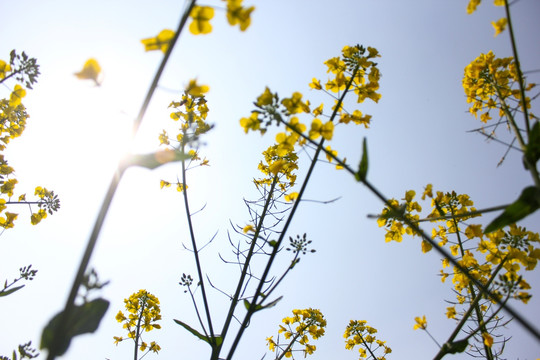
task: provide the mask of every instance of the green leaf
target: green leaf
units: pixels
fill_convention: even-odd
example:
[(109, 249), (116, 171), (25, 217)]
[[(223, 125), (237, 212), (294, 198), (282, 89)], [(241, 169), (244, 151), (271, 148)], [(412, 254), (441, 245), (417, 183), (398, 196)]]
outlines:
[[(283, 297), (284, 296), (280, 296), (280, 297), (274, 300), (266, 305), (256, 305), (254, 311), (252, 312), (256, 312), (260, 310), (270, 308), (275, 306)], [(248, 300), (244, 299), (244, 305), (247, 310), (249, 310), (251, 305), (251, 304)], [(264, 298), (265, 297), (264, 294), (262, 294), (260, 295)]]
[(277, 241), (276, 240), (272, 240), (267, 243), (272, 247), (275, 247), (277, 245)]
[(187, 160), (193, 158), (193, 155), (187, 154), (179, 151), (165, 150), (161, 150), (154, 153), (146, 154), (139, 154), (126, 156), (122, 161), (121, 168), (126, 169), (131, 166), (137, 166), (144, 167), (150, 169), (154, 169), (162, 165), (172, 162)]
[(367, 145), (367, 141), (365, 137), (363, 140), (363, 152), (358, 171), (355, 175), (356, 180), (359, 181), (364, 181), (366, 178), (368, 170), (368, 158)]
[(274, 300), (268, 304), (263, 306), (262, 308), (265, 309), (274, 307), (283, 297), (284, 296), (280, 296), (280, 297)]
[[(527, 146), (525, 152), (525, 159), (527, 159), (528, 165), (535, 166), (536, 162), (540, 159), (540, 122), (536, 122), (530, 132)], [(525, 164), (526, 169), (527, 168), (527, 164)]]
[[(244, 306), (245, 306), (247, 310), (249, 310), (251, 306), (251, 303), (246, 299), (244, 299)], [(259, 311), (259, 310), (263, 309), (263, 306), (259, 305), (256, 305), (253, 312)]]
[(7, 296), (23, 288), (26, 285), (21, 285), (19, 286), (18, 286), (8, 290), (4, 290), (0, 291), (0, 297)]
[(56, 330), (65, 311), (63, 311), (54, 316), (44, 329), (42, 335), (40, 349), (48, 349), (51, 354), (59, 356), (64, 354), (69, 347), (72, 338), (78, 335), (89, 333), (93, 333), (98, 327), (101, 320), (109, 307), (109, 301), (99, 298), (81, 305), (75, 305), (71, 312), (65, 328), (65, 337), (57, 344), (59, 348), (53, 349), (51, 348), (55, 339)]
[(291, 266), (290, 264), (289, 269), (293, 269), (296, 264), (299, 263), (300, 259), (301, 258), (298, 258), (296, 259), (292, 261), (291, 262)]
[(200, 339), (208, 343), (212, 347), (221, 345), (224, 339), (220, 336), (214, 336), (213, 338), (202, 334), (185, 323), (179, 320), (174, 319), (175, 322), (181, 326)]
[(461, 353), (465, 351), (468, 345), (468, 341), (469, 340), (465, 339), (464, 340), (460, 340), (455, 342), (449, 343), (445, 343), (443, 346), (443, 351), (446, 353), (452, 354)]
[(533, 186), (531, 186), (524, 189), (518, 199), (507, 207), (502, 214), (493, 220), (486, 228), (484, 232), (486, 234), (502, 228), (505, 226), (512, 224), (531, 214), (540, 208), (540, 189)]

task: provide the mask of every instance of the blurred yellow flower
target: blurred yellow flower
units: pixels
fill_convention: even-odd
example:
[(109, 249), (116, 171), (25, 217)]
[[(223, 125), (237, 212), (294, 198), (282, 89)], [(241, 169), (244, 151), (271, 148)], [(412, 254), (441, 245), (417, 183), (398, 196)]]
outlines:
[(160, 50), (164, 53), (167, 51), (170, 43), (175, 34), (174, 31), (167, 29), (163, 29), (157, 36), (152, 38), (142, 39), (141, 42), (144, 46), (146, 51)]
[(239, 25), (241, 31), (245, 31), (249, 26), (251, 22), (250, 14), (256, 9), (253, 6), (246, 8), (241, 5), (242, 0), (227, 0), (227, 17), (229, 24), (233, 26), (237, 24)]
[(427, 323), (425, 315), (421, 318), (419, 317), (415, 317), (415, 321), (416, 323), (413, 328), (415, 330), (420, 329), (424, 329), (424, 331), (427, 327)]
[(199, 6), (195, 6), (191, 12), (190, 16), (193, 20), (189, 27), (190, 32), (195, 35), (204, 34), (209, 34), (212, 30), (212, 26), (210, 22), (214, 15), (214, 10), (212, 7), (204, 6), (203, 7)]
[(499, 35), (500, 33), (504, 31), (507, 25), (507, 18), (503, 18), (505, 17), (501, 18), (497, 21), (495, 22), (491, 22), (491, 23), (495, 30), (495, 37)]
[(188, 94), (194, 97), (199, 97), (203, 96), (203, 94), (209, 91), (209, 87), (206, 85), (198, 85), (196, 79), (192, 79), (189, 83), (185, 90)]
[(10, 64), (9, 64), (2, 60), (0, 60), (0, 79), (4, 79), (6, 74), (7, 73), (11, 71), (11, 69)]
[(17, 84), (12, 92), (10, 96), (9, 106), (15, 108), (13, 107), (17, 107), (21, 102), (21, 99), (26, 96), (26, 91), (24, 88)]
[(98, 78), (101, 73), (101, 68), (99, 64), (96, 59), (92, 58), (89, 58), (85, 63), (82, 70), (81, 71), (74, 74), (78, 79), (83, 79), (94, 80), (94, 81), (98, 87), (101, 84), (98, 80)]
[(484, 344), (488, 347), (491, 347), (493, 344), (493, 337), (489, 334), (483, 331), (482, 336), (484, 340)]

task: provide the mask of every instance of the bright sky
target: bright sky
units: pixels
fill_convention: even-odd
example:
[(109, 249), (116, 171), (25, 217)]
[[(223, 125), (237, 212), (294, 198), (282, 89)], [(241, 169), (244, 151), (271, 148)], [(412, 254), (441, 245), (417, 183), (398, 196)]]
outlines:
[[(364, 103), (358, 109), (373, 116), (371, 128), (337, 129), (331, 145), (352, 164), (358, 164), (362, 138), (367, 135), (370, 158), (369, 179), (388, 197), (402, 198), (406, 189), (421, 191), (428, 182), (437, 190), (469, 194), (478, 208), (510, 203), (531, 181), (521, 165), (521, 155), (512, 151), (500, 167), (496, 167), (507, 148), (468, 132), (481, 124), (469, 115), (461, 83), (464, 67), (481, 53), (492, 50), (500, 57), (511, 56), (507, 32), (494, 39), (491, 23), (505, 14), (486, 0), (474, 15), (466, 15), (467, 1), (283, 0), (266, 1), (244, 0), (256, 6), (251, 26), (245, 34), (227, 24), (223, 10), (216, 10), (212, 34), (198, 37), (183, 32), (143, 124), (138, 150), (147, 151), (157, 148), (159, 131), (171, 125), (169, 103), (180, 98), (180, 91), (192, 77), (209, 86), (209, 121), (215, 125), (200, 153), (210, 159), (211, 167), (200, 168), (188, 174), (192, 209), (206, 208), (194, 218), (201, 244), (218, 232), (216, 239), (202, 254), (209, 278), (227, 293), (232, 291), (237, 268), (223, 265), (216, 254), (232, 257), (227, 239), (230, 222), (244, 226), (250, 221), (242, 200), (257, 197), (252, 181), (263, 150), (273, 143), (273, 136), (245, 135), (238, 122), (252, 111), (252, 103), (268, 86), (283, 98), (298, 90), (315, 103), (331, 100), (309, 90), (308, 84), (313, 77), (326, 79), (325, 60), (339, 55), (343, 45), (361, 44), (379, 49), (382, 99), (378, 104)], [(144, 53), (140, 39), (154, 36), (165, 28), (175, 29), (185, 3), (181, 1), (97, 0), (90, 2), (25, 0), (0, 3), (0, 59), (8, 60), (12, 48), (37, 58), (42, 74), (23, 102), (31, 115), (25, 134), (11, 143), (5, 156), (16, 170), (18, 192), (31, 194), (38, 184), (60, 195), (62, 209), (35, 228), (30, 225), (28, 209), (21, 207), (16, 227), (0, 236), (0, 279), (16, 277), (20, 267), (30, 264), (39, 270), (36, 279), (16, 294), (2, 299), (0, 355), (8, 355), (17, 345), (31, 340), (38, 346), (42, 327), (63, 307), (84, 247), (117, 161), (130, 134), (131, 126), (163, 53)], [(440, 258), (435, 252), (421, 254), (420, 240), (407, 238), (401, 243), (384, 243), (384, 231), (365, 215), (379, 213), (383, 205), (349, 175), (321, 163), (305, 198), (324, 201), (341, 197), (339, 201), (326, 205), (310, 202), (303, 203), (289, 235), (307, 233), (318, 252), (305, 257), (277, 291), (285, 296), (278, 306), (256, 314), (238, 352), (237, 359), (260, 359), (266, 353), (265, 337), (276, 335), (279, 323), (293, 308), (320, 308), (328, 322), (327, 335), (318, 342), (314, 359), (356, 359), (358, 352), (345, 351), (342, 334), (350, 319), (366, 319), (393, 350), (393, 359), (429, 359), (438, 349), (424, 332), (413, 331), (414, 316), (426, 315), (432, 336), (444, 343), (455, 323), (447, 319), (444, 299), (453, 300), (450, 285), (439, 282)], [(155, 171), (132, 169), (123, 178), (91, 262), (103, 280), (112, 281), (101, 295), (112, 303), (96, 334), (76, 337), (65, 359), (126, 359), (133, 353), (131, 344), (113, 345), (113, 336), (126, 335), (114, 318), (127, 296), (144, 288), (160, 298), (164, 329), (149, 334), (163, 349), (158, 358), (205, 358), (209, 348), (173, 322), (172, 318), (196, 324), (190, 300), (178, 283), (182, 273), (195, 273), (191, 254), (181, 246), (188, 243), (188, 232), (179, 192), (159, 189), (159, 179), (174, 180), (179, 170), (174, 165)], [(512, 8), (522, 66), (526, 70), (539, 70), (540, 1), (520, 0)], [(538, 359), (540, 344), (514, 324), (507, 326), (513, 337), (504, 351), (507, 358)], [(99, 60), (105, 74), (100, 88), (72, 76), (90, 56)], [(527, 307), (517, 306), (533, 322), (540, 317), (540, 280), (535, 272), (526, 278), (535, 290)], [(213, 293), (214, 316), (220, 320), (229, 302), (226, 297)], [(539, 231), (538, 212), (522, 222), (531, 230)], [(221, 1), (209, 0), (204, 5), (223, 6)], [(538, 83), (538, 72), (529, 76)]]

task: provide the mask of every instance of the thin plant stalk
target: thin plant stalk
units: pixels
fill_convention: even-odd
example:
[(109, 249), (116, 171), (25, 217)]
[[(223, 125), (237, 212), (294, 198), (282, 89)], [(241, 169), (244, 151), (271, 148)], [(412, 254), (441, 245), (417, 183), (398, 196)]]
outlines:
[[(227, 356), (227, 360), (231, 360), (234, 353), (244, 332), (247, 327), (256, 308), (258, 298), (262, 293), (262, 288), (268, 276), (271, 267), (282, 242), (295, 214), (301, 199), (309, 181), (322, 149), (325, 139), (323, 137), (318, 144), (312, 161), (309, 168), (296, 200), (294, 203), (290, 213), (282, 230), (280, 236), (275, 245), (268, 261), (264, 272), (259, 282), (258, 288), (255, 292), (254, 296), (235, 339)], [(334, 120), (342, 104), (344, 99), (348, 92), (353, 82), (359, 67), (356, 66), (348, 83), (331, 116), (330, 121)]]
[[(204, 278), (202, 272), (202, 265), (199, 256), (199, 251), (197, 247), (194, 230), (193, 223), (192, 223), (187, 192), (186, 175), (186, 167), (185, 160), (182, 160), (182, 179), (184, 204), (186, 211), (186, 213), (192, 246), (198, 275), (201, 288), (203, 302), (208, 326), (210, 333), (210, 340), (213, 350), (217, 345), (214, 333), (208, 300), (206, 292)], [(182, 146), (182, 153), (186, 149)]]
[[(515, 39), (511, 16), (510, 11), (510, 7), (507, 0), (504, 1), (507, 21), (510, 37), (512, 48), (513, 56), (515, 60), (516, 69), (518, 74), (518, 81), (520, 92), (520, 101), (523, 113), (527, 136), (530, 142), (531, 129), (530, 126), (529, 115), (526, 103), (525, 89), (523, 75), (518, 55), (517, 47)], [(533, 178), (535, 185), (540, 188), (540, 174), (539, 174), (535, 164), (530, 164), (528, 159), (524, 156), (524, 160), (527, 164), (527, 167), (531, 174)], [(520, 135), (518, 129), (514, 129), (519, 140)]]
[(225, 320), (221, 335), (224, 339), (228, 331), (234, 315), (235, 310), (240, 298), (241, 291), (243, 287), (244, 281), (247, 275), (248, 267), (255, 249), (255, 245), (260, 233), (272, 199), (276, 184), (277, 184), (278, 179), (276, 175), (273, 180), (269, 191), (256, 229), (252, 239), (250, 248), (243, 264), (242, 272), (234, 295), (231, 300), (231, 304), (229, 308), (229, 311)]
[[(474, 311), (475, 311), (479, 328), (482, 332), (486, 332), (486, 325), (484, 322), (482, 313), (478, 302), (474, 306)], [(463, 244), (460, 233), (459, 234), (458, 222), (454, 217), (452, 220), (456, 230), (456, 234), (458, 241), (460, 251), (462, 258), (465, 254), (465, 250), (464, 252)], [(483, 343), (485, 353), (487, 360), (493, 360), (493, 354), (490, 347)], [(472, 283), (469, 283), (469, 291), (472, 298), (476, 298), (476, 292)], [(452, 217), (453, 215), (453, 209), (451, 209)]]
[[(504, 304), (482, 284), (475, 279), (472, 275), (453, 258), (447, 250), (443, 248), (422, 230), (418, 227), (417, 222), (404, 217), (398, 218), (408, 225), (418, 235), (424, 240), (431, 244), (434, 249), (444, 258), (448, 259), (450, 263), (464, 273), (467, 278), (471, 281), (491, 299), (504, 308), (506, 312), (510, 315), (538, 340), (540, 340), (540, 331), (535, 328), (531, 323), (513, 309), (511, 305), (507, 303)], [(389, 200), (372, 184), (366, 179), (360, 179), (360, 181), (365, 186), (378, 198), (397, 214), (399, 209), (390, 204)], [(345, 170), (355, 177), (357, 172), (331, 152), (326, 149), (322, 148), (321, 151), (334, 160)], [(293, 127), (290, 127), (292, 131), (296, 132), (310, 143), (317, 146), (317, 143)]]
[[(74, 302), (85, 274), (87, 268), (105, 219), (123, 174), (126, 169), (120, 161), (117, 169), (114, 173), (104, 200), (102, 204), (89, 239), (70, 292), (54, 334), (54, 338), (48, 353), (47, 360), (54, 360), (67, 334), (67, 324), (74, 307)], [(186, 9), (182, 17), (175, 34), (169, 45), (169, 47), (155, 75), (142, 106), (137, 117), (134, 122), (133, 137), (135, 136), (143, 119), (169, 58), (182, 30), (186, 23), (189, 15), (197, 0), (191, 0)]]

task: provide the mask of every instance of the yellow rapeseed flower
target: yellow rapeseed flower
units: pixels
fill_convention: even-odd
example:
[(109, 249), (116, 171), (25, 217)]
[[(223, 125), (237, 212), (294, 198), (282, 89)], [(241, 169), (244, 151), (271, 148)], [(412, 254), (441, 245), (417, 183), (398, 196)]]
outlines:
[(413, 327), (414, 330), (420, 329), (424, 329), (424, 331), (427, 327), (427, 323), (425, 315), (421, 318), (419, 317), (415, 317), (415, 321), (416, 323)]
[(196, 79), (192, 79), (189, 83), (185, 90), (188, 94), (194, 97), (199, 97), (203, 96), (203, 94), (209, 91), (209, 87), (206, 85), (198, 85)]
[(482, 336), (484, 340), (484, 344), (488, 347), (492, 347), (493, 343), (493, 337), (489, 334), (483, 331)]
[(168, 50), (169, 45), (175, 34), (175, 32), (169, 29), (164, 29), (155, 37), (143, 39), (140, 42), (144, 45), (145, 51), (149, 51), (160, 50), (164, 53)]
[(26, 96), (26, 90), (18, 84), (16, 84), (10, 96), (9, 106), (14, 108), (18, 106), (21, 102), (22, 98)]
[(333, 136), (334, 125), (332, 121), (329, 121), (324, 124), (322, 124), (321, 120), (316, 118), (312, 121), (311, 128), (309, 132), (309, 137), (314, 140), (320, 137), (321, 135), (324, 139), (328, 140), (331, 140)]
[(495, 37), (499, 35), (500, 33), (504, 31), (507, 25), (507, 18), (503, 18), (505, 17), (502, 18), (495, 22), (491, 22), (491, 23), (495, 30)]
[(246, 8), (241, 5), (242, 0), (227, 0), (227, 17), (229, 24), (233, 26), (238, 24), (241, 31), (245, 31), (250, 25), (251, 21), (250, 15), (255, 9), (253, 6)]
[(7, 73), (11, 71), (11, 69), (10, 64), (5, 62), (6, 61), (0, 60), (0, 79), (4, 79), (6, 74)]
[(477, 6), (480, 4), (481, 0), (470, 0), (467, 6), (467, 12), (468, 14), (472, 14), (475, 10), (476, 11)]
[(241, 118), (240, 120), (240, 124), (244, 130), (246, 134), (247, 134), (249, 130), (251, 130), (255, 131), (260, 129), (260, 123), (261, 123), (258, 118), (258, 113), (256, 112), (252, 112), (249, 118)]
[(195, 6), (191, 11), (190, 15), (193, 20), (189, 27), (190, 32), (195, 35), (204, 34), (209, 34), (212, 30), (212, 26), (210, 22), (214, 15), (214, 8), (207, 6)]
[(85, 63), (82, 70), (74, 74), (77, 78), (81, 79), (85, 79), (92, 80), (97, 84), (95, 85), (100, 85), (100, 81), (99, 83), (98, 78), (100, 76), (101, 72), (101, 68), (99, 64), (96, 59), (92, 58), (89, 58)]

